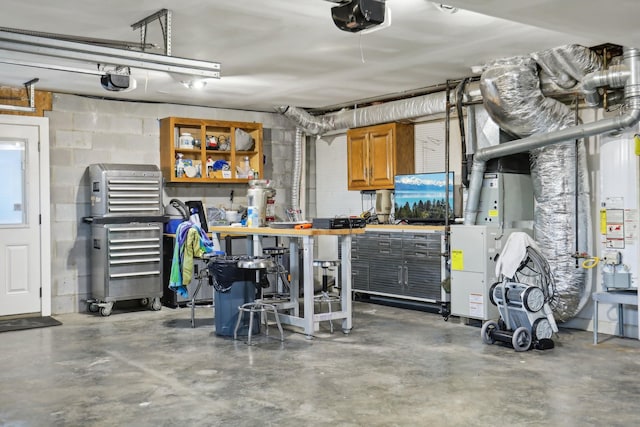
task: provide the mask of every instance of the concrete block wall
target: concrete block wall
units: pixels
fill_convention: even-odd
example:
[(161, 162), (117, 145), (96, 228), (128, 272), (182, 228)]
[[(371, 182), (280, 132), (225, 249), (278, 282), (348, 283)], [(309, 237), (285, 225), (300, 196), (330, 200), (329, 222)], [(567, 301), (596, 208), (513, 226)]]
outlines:
[[(178, 105), (141, 103), (106, 100), (63, 94), (54, 94), (52, 111), (45, 113), (50, 122), (50, 151), (52, 255), (52, 314), (86, 311), (86, 300), (91, 295), (90, 254), (91, 227), (81, 221), (83, 217), (90, 215), (89, 186), (87, 167), (93, 163), (126, 163), (159, 165), (159, 118), (171, 116), (226, 120), (262, 122), (264, 130), (265, 177), (275, 180), (278, 202), (284, 208), (291, 195), (291, 164), (294, 153), (295, 128), (288, 120), (279, 114)], [(237, 202), (246, 204), (246, 186), (225, 184), (207, 185), (180, 184), (165, 186), (165, 204), (174, 197), (184, 200), (203, 200), (206, 206), (225, 206), (232, 188), (237, 196)]]

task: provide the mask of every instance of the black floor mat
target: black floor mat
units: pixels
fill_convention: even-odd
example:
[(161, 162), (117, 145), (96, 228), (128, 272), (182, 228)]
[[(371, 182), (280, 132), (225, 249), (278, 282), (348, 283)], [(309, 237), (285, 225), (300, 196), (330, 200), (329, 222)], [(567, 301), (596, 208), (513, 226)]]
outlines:
[(0, 320), (0, 332), (14, 331), (28, 329), (45, 327), (61, 325), (62, 323), (55, 319), (49, 316), (43, 317), (32, 317), (8, 319), (4, 320)]

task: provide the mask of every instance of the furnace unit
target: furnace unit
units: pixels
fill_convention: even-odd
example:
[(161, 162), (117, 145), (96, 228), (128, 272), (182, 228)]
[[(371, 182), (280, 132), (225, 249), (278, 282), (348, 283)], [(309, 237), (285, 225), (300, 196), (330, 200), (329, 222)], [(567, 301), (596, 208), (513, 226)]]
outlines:
[(495, 273), (496, 262), (510, 234), (515, 231), (524, 231), (531, 235), (531, 230), (521, 229), (503, 229), (499, 227), (482, 225), (453, 225), (451, 229), (450, 243), (451, 251), (451, 314), (460, 317), (482, 320), (497, 319), (499, 315), (498, 309), (490, 300), (491, 286), (499, 280)]

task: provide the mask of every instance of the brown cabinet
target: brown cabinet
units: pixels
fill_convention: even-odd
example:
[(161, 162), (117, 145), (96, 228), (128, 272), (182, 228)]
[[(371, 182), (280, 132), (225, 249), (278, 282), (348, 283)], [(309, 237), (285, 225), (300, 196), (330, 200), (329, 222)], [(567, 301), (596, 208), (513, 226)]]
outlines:
[[(186, 118), (169, 117), (160, 120), (160, 166), (166, 182), (195, 183), (244, 183), (251, 179), (260, 179), (263, 175), (263, 151), (262, 142), (263, 132), (261, 123), (210, 120)], [(179, 157), (182, 165), (177, 167)]]
[(413, 124), (389, 123), (368, 127), (349, 129), (347, 133), (348, 170), (348, 190), (357, 190), (394, 189), (394, 175), (414, 173), (414, 129)]

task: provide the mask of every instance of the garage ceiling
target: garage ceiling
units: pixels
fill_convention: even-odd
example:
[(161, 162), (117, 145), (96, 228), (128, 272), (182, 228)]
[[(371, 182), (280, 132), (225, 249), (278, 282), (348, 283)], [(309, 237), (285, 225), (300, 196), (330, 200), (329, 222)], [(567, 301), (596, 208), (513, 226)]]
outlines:
[[(426, 0), (386, 0), (392, 22), (365, 34), (340, 31), (333, 23), (330, 10), (336, 3), (320, 0), (136, 0), (29, 0), (3, 0), (0, 26), (34, 31), (137, 42), (141, 33), (132, 29), (132, 24), (164, 8), (172, 12), (172, 56), (220, 62), (222, 79), (210, 79), (202, 90), (188, 89), (181, 82), (185, 76), (134, 69), (130, 70), (137, 83), (137, 89), (125, 92), (107, 92), (101, 87), (98, 76), (48, 70), (0, 63), (0, 86), (20, 86), (34, 78), (39, 78), (36, 89), (92, 96), (154, 102), (165, 102), (247, 110), (270, 111), (277, 105), (290, 105), (321, 110), (415, 92), (454, 79), (472, 75), (471, 67), (501, 57), (521, 55), (561, 45), (575, 43), (592, 46), (608, 43), (640, 47), (640, 33), (635, 28), (640, 5), (636, 0), (519, 0), (449, 0), (448, 4), (459, 9), (453, 14)], [(162, 34), (158, 21), (148, 25), (147, 41), (162, 46)], [(0, 50), (0, 59), (35, 59), (27, 55)]]

